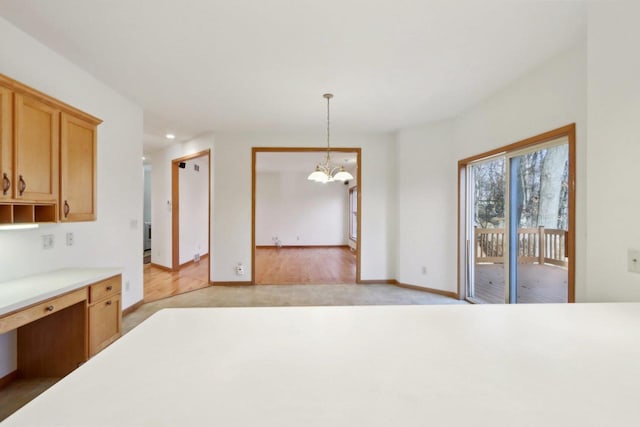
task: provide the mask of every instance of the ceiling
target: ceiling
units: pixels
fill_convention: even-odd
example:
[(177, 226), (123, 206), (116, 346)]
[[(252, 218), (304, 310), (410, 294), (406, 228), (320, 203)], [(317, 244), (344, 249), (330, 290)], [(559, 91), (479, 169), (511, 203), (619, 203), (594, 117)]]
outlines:
[(0, 15), (145, 108), (145, 148), (166, 144), (164, 133), (176, 133), (178, 142), (209, 132), (285, 131), (290, 132), (323, 132), (326, 125), (324, 92), (335, 93), (331, 106), (332, 130), (355, 132), (391, 132), (401, 128), (455, 116), (523, 74), (528, 69), (585, 39), (586, 5), (581, 1), (513, 0), (384, 0), (269, 0), (195, 0), (173, 1), (143, 0), (0, 0)]

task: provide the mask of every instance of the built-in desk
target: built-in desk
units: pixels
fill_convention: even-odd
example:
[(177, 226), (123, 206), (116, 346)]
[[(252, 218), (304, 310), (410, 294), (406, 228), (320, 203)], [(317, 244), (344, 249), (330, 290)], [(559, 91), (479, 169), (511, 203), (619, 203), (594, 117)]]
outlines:
[(121, 271), (117, 269), (66, 269), (0, 283), (0, 334), (17, 329), (17, 375), (24, 378), (43, 377), (63, 377), (120, 336), (121, 314)]

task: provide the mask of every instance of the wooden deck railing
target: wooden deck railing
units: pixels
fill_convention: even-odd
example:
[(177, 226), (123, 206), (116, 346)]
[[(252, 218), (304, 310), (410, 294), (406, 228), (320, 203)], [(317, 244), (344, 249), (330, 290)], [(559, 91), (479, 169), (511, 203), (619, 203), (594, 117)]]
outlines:
[[(540, 227), (518, 229), (519, 250), (518, 257), (518, 263), (527, 263), (552, 264), (560, 266), (567, 266), (566, 250), (567, 234), (566, 230), (552, 229), (547, 229)], [(505, 229), (487, 229), (475, 228), (476, 256), (476, 263), (504, 263)]]

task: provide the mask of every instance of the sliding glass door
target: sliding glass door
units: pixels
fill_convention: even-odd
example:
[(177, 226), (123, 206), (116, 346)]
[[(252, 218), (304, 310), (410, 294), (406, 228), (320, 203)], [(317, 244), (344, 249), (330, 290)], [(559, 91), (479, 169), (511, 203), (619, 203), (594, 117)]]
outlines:
[(505, 287), (505, 266), (504, 261), (505, 249), (505, 195), (506, 191), (505, 166), (505, 159), (503, 155), (499, 157), (475, 162), (469, 168), (468, 194), (469, 218), (468, 240), (475, 243), (469, 246), (469, 264), (468, 269), (470, 277), (467, 295), (480, 303), (504, 303), (506, 298)]
[(568, 144), (565, 138), (535, 148), (531, 151), (511, 154), (508, 158), (509, 179), (509, 226), (508, 230), (509, 240), (509, 285), (508, 294), (510, 303), (559, 303), (568, 301), (568, 260), (567, 256), (568, 212)]
[(571, 185), (573, 173), (570, 158), (570, 137), (560, 137), (498, 153), (491, 156), (462, 163), (461, 174), (465, 181), (461, 187), (466, 193), (463, 203), (465, 243), (464, 260), (465, 295), (469, 300), (479, 303), (559, 303), (572, 301), (570, 245), (571, 204), (572, 190)]

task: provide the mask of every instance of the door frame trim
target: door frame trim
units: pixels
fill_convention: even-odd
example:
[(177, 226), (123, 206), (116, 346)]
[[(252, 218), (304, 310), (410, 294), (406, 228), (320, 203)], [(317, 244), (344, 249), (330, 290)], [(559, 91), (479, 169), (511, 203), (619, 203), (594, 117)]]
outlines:
[[(252, 147), (252, 194), (251, 231), (251, 284), (256, 285), (256, 279), (255, 257), (256, 249), (256, 175), (257, 153), (262, 152), (290, 153), (311, 152), (318, 152), (322, 153), (327, 151), (327, 147)], [(331, 147), (330, 152), (336, 152), (357, 153), (357, 163), (356, 178), (358, 187), (357, 202), (357, 234), (356, 257), (356, 284), (361, 283), (361, 256), (362, 238), (361, 229), (362, 207), (361, 199), (362, 195), (362, 149), (358, 147), (349, 148), (345, 147)]]
[(569, 158), (568, 173), (568, 243), (567, 255), (569, 259), (568, 272), (568, 303), (575, 303), (575, 215), (576, 203), (575, 199), (576, 181), (576, 123), (567, 125), (502, 147), (501, 147), (468, 157), (458, 161), (458, 226), (457, 271), (458, 275), (457, 286), (459, 299), (467, 299), (466, 278), (466, 248), (460, 243), (466, 240), (466, 220), (466, 216), (462, 211), (468, 207), (461, 203), (461, 198), (464, 194), (466, 199), (466, 182), (467, 168), (470, 164), (479, 160), (520, 150), (564, 137), (568, 139), (568, 154)]

